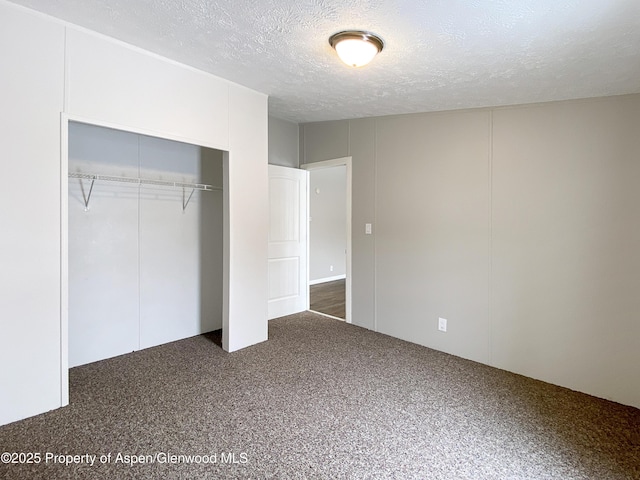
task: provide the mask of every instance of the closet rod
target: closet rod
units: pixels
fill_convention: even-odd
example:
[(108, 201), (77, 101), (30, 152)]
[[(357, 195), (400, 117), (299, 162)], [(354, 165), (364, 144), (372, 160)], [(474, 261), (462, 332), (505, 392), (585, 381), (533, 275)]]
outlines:
[(215, 187), (211, 185), (195, 183), (176, 182), (148, 179), (128, 177), (122, 177), (102, 175), (92, 174), (76, 173), (70, 172), (68, 175), (69, 178), (76, 178), (94, 181), (96, 180), (129, 183), (139, 185), (149, 185), (166, 186), (192, 189), (196, 190), (209, 191), (222, 190), (222, 187)]

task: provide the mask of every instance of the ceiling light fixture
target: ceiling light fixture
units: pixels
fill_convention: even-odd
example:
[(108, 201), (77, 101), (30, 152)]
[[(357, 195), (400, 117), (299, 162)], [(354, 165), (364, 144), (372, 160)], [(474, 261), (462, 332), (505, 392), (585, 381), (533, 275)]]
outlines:
[(343, 31), (336, 33), (329, 38), (329, 43), (336, 51), (341, 60), (346, 64), (353, 67), (360, 67), (369, 63), (384, 48), (384, 43), (382, 39), (373, 33), (364, 31), (351, 30), (349, 31)]

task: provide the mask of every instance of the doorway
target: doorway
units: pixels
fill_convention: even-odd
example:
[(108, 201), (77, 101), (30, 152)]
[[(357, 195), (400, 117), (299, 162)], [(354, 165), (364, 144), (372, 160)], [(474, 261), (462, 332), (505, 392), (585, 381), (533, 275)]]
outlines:
[(351, 156), (336, 159), (301, 165), (301, 168), (310, 171), (309, 190), (309, 236), (308, 244), (309, 280), (308, 284), (310, 303), (310, 310), (351, 323)]

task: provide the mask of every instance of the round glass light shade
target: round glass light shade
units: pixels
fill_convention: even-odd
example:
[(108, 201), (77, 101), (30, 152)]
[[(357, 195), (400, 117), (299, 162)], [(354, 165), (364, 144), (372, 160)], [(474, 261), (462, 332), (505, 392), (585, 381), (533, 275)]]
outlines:
[(330, 44), (336, 51), (341, 60), (346, 64), (353, 67), (360, 67), (369, 63), (383, 48), (383, 41), (378, 37), (368, 32), (350, 31), (345, 32), (340, 32), (332, 36), (329, 40)]

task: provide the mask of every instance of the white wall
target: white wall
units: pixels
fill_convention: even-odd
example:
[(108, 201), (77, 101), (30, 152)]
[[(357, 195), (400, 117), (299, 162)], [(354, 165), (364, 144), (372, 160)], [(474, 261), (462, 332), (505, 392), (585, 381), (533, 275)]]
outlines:
[[(88, 210), (84, 209), (90, 183), (86, 180), (70, 179), (69, 187), (69, 365), (74, 366), (222, 328), (222, 191), (195, 192), (183, 212), (183, 190), (147, 185), (140, 186), (98, 181), (94, 183)], [(222, 153), (187, 144), (72, 122), (69, 127), (69, 170), (73, 172), (183, 182), (193, 182), (222, 186)]]
[(226, 150), (229, 143), (229, 83), (206, 73), (172, 62), (87, 31), (67, 27), (66, 32), (66, 99), (65, 111), (80, 118), (95, 119), (108, 124), (126, 126), (125, 130), (142, 130), (146, 133)]
[[(229, 117), (229, 153), (224, 165), (226, 171), (224, 178), (227, 183), (224, 187), (227, 201), (225, 208), (228, 214), (224, 221), (229, 222), (225, 231), (227, 235), (224, 254), (226, 276), (229, 280), (225, 297), (228, 301), (223, 312), (223, 347), (232, 351), (266, 340), (268, 335), (267, 311), (268, 293), (268, 231), (269, 208), (267, 152), (268, 148), (267, 97), (234, 84), (229, 89), (230, 112)], [(226, 319), (236, 319), (232, 323)]]
[(61, 335), (60, 248), (61, 229), (60, 148), (60, 113), (63, 107), (64, 79), (64, 27), (27, 14), (20, 10), (0, 3), (0, 58), (3, 64), (0, 79), (0, 102), (3, 112), (0, 118), (0, 136), (2, 172), (0, 176), (0, 222), (3, 232), (0, 237), (0, 366), (0, 425), (58, 407), (61, 403), (60, 339)]
[(310, 170), (309, 204), (310, 219), (309, 228), (309, 279), (311, 283), (319, 283), (324, 280), (346, 275), (346, 166), (337, 166), (328, 168)]
[[(302, 163), (309, 163), (347, 155), (353, 158), (353, 323), (443, 351), (640, 408), (640, 383), (638, 378), (640, 325), (636, 318), (640, 307), (640, 257), (637, 247), (640, 243), (640, 134), (640, 95), (625, 96), (512, 107), (373, 118), (301, 125)], [(438, 316), (449, 320), (447, 333), (438, 332)], [(373, 236), (362, 235), (364, 223), (373, 223)]]
[[(15, 366), (3, 372), (0, 423), (6, 423), (64, 405), (68, 400), (67, 375), (67, 179), (66, 134), (66, 118), (228, 151), (225, 157), (227, 227), (225, 249), (229, 254), (224, 267), (226, 277), (223, 301), (224, 349), (235, 350), (267, 339), (267, 231), (268, 205), (267, 182), (267, 96), (185, 66), (0, 0), (0, 53), (6, 75), (1, 76), (0, 102), (5, 109), (0, 137), (4, 150), (5, 173), (0, 201), (15, 208), (2, 210), (3, 228), (12, 235), (3, 237), (1, 285), (4, 293), (0, 306), (3, 333), (2, 364)], [(26, 190), (23, 182), (38, 187)]]

